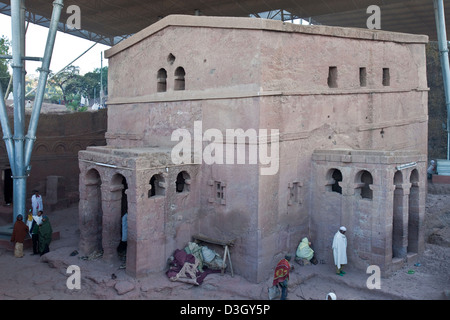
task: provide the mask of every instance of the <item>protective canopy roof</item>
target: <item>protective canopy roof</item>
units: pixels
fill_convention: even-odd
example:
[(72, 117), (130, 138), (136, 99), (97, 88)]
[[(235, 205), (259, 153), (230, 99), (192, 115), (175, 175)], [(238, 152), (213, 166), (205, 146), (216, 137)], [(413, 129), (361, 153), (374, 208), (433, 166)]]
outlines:
[[(81, 18), (81, 30), (70, 30), (62, 23), (59, 30), (95, 41), (112, 45), (154, 23), (165, 16), (172, 14), (198, 14), (212, 16), (231, 16), (240, 17), (263, 12), (282, 9), (291, 13), (294, 17), (307, 19), (311, 17), (315, 23), (337, 26), (367, 28), (367, 19), (372, 15), (367, 13), (367, 8), (372, 5), (378, 5), (381, 10), (381, 30), (428, 35), (434, 41), (437, 37), (433, 0), (187, 0), (65, 0), (61, 22), (67, 21), (73, 12), (65, 12), (70, 5), (76, 5), (80, 8)], [(52, 10), (52, 0), (26, 0), (27, 16), (30, 22), (48, 26)], [(10, 0), (0, 0), (0, 13), (10, 14)], [(450, 5), (446, 12), (446, 20), (450, 22)], [(447, 34), (450, 29), (447, 23)]]

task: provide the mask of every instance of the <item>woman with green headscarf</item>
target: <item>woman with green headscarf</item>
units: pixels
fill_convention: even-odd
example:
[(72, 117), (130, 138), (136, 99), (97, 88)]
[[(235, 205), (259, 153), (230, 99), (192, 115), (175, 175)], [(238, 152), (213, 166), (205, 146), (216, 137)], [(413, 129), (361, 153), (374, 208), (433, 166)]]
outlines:
[(42, 219), (42, 223), (39, 227), (39, 232), (38, 230), (39, 238), (39, 251), (41, 256), (49, 252), (49, 245), (52, 239), (52, 233), (53, 233), (51, 225), (49, 220), (47, 216), (43, 216)]

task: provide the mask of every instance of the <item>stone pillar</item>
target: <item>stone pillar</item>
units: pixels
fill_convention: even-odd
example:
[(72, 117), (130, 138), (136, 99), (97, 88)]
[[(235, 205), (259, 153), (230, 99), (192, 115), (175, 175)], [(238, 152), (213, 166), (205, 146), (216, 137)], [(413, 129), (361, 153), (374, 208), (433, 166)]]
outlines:
[(102, 234), (103, 259), (107, 260), (111, 260), (117, 255), (117, 251), (116, 251), (121, 239), (121, 204), (123, 185), (119, 184), (120, 185), (102, 185), (102, 206), (103, 216), (102, 227), (103, 225)]
[(102, 246), (101, 241), (102, 243), (101, 224), (102, 220), (101, 193), (100, 187), (101, 181), (99, 175), (98, 177), (85, 178), (80, 179), (80, 190), (79, 213), (79, 220), (80, 238), (79, 247), (81, 254), (88, 255), (94, 251), (100, 251)]
[(353, 180), (354, 173), (352, 168), (340, 168), (343, 176), (342, 187), (342, 196), (341, 217), (340, 226), (345, 226), (349, 230), (353, 229), (353, 222), (354, 200), (355, 190)]
[(411, 185), (409, 196), (409, 203), (408, 214), (409, 214), (408, 221), (408, 252), (413, 253), (419, 253), (419, 237), (420, 223), (422, 219), (420, 217), (420, 207), (419, 188), (418, 184), (414, 182)]
[(369, 186), (372, 191), (372, 215), (370, 223), (371, 225), (371, 240), (370, 238), (371, 255), (370, 264), (378, 265), (383, 273), (386, 272), (388, 265), (392, 260), (392, 220), (387, 218), (392, 216), (392, 206), (391, 201), (388, 201), (389, 190), (386, 189), (380, 180), (383, 180), (382, 174), (381, 170), (373, 171), (374, 180), (381, 184), (373, 184)]
[(408, 221), (409, 201), (410, 183), (404, 183), (406, 184), (401, 184), (396, 187), (394, 193), (393, 223), (394, 224), (393, 235), (393, 256), (396, 258), (405, 258), (407, 254), (408, 238)]

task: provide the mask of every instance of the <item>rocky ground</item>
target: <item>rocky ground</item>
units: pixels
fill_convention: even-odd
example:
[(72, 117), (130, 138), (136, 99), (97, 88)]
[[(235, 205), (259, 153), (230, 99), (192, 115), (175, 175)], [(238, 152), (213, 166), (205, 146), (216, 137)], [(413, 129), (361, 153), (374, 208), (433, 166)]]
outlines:
[[(51, 243), (51, 252), (41, 257), (30, 255), (32, 249), (27, 249), (24, 258), (14, 258), (12, 250), (0, 249), (0, 300), (20, 300), (24, 299), (39, 300), (128, 300), (136, 299), (181, 300), (267, 300), (267, 290), (271, 282), (272, 274), (268, 274), (267, 280), (259, 284), (250, 283), (239, 276), (212, 274), (208, 275), (200, 286), (196, 286), (180, 282), (170, 282), (164, 272), (151, 274), (144, 278), (134, 279), (126, 274), (125, 270), (120, 268), (121, 261), (106, 263), (102, 259), (82, 260), (79, 255), (70, 255), (77, 249), (79, 236), (77, 205), (69, 208), (48, 214), (54, 230), (60, 231), (60, 239)], [(323, 300), (328, 292), (334, 292), (339, 300), (409, 299), (432, 300), (449, 299), (450, 281), (450, 192), (439, 194), (428, 194), (426, 208), (426, 248), (417, 265), (411, 265), (399, 270), (389, 277), (381, 279), (381, 288), (369, 290), (365, 284), (369, 276), (364, 271), (348, 269), (346, 275), (341, 277), (334, 274), (334, 266), (325, 264), (302, 266), (294, 262), (295, 269), (291, 273), (288, 299), (293, 300)], [(81, 289), (69, 289), (66, 284), (71, 274), (66, 272), (69, 265), (78, 265), (81, 273)]]

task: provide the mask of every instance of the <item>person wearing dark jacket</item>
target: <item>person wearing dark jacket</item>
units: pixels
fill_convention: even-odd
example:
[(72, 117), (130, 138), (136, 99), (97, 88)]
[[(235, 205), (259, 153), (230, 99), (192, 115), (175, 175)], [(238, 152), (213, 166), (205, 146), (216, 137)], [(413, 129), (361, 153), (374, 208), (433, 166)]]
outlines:
[(53, 231), (49, 220), (47, 216), (43, 216), (42, 219), (42, 223), (39, 227), (39, 232), (38, 230), (39, 238), (39, 251), (41, 256), (49, 252), (49, 244), (51, 243)]
[(42, 222), (42, 218), (43, 212), (42, 210), (38, 211), (37, 216), (33, 216), (33, 219), (31, 227), (31, 235), (32, 239), (33, 251), (32, 255), (40, 254), (39, 253), (39, 226)]
[(19, 214), (14, 225), (12, 234), (11, 238), (11, 242), (15, 242), (14, 255), (14, 256), (18, 258), (22, 258), (24, 254), (23, 253), (23, 244), (25, 239), (29, 232), (29, 228), (23, 221), (23, 216)]

